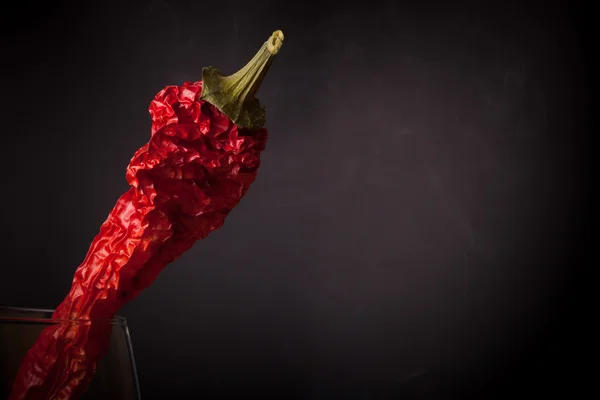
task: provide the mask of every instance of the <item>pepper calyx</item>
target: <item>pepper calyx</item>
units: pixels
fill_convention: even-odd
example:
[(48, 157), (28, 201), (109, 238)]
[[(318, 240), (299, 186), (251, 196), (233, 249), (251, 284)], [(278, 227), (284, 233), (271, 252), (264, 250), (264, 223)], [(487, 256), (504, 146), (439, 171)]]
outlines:
[(282, 46), (284, 37), (281, 31), (277, 29), (261, 47), (254, 57), (239, 71), (229, 76), (223, 76), (219, 70), (213, 67), (204, 67), (202, 73), (203, 89), (200, 99), (209, 102), (230, 118), (238, 127), (256, 129), (263, 127), (266, 121), (266, 112), (255, 96), (275, 56)]

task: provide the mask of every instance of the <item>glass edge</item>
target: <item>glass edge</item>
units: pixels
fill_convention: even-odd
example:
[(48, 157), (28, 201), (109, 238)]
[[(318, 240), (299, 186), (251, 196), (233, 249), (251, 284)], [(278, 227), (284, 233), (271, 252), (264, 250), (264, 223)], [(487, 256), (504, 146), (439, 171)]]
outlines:
[[(46, 317), (29, 317), (25, 316), (19, 317), (8, 317), (0, 315), (0, 321), (28, 322), (51, 323), (75, 323), (96, 322), (100, 322), (97, 320), (81, 320), (57, 319)], [(53, 314), (54, 310), (50, 309), (20, 307), (5, 306), (0, 306), (0, 314), (4, 311), (12, 312), (33, 313), (42, 313)], [(125, 317), (117, 315), (107, 321), (111, 324), (123, 326), (127, 327), (127, 321)]]
[(128, 352), (129, 352), (129, 356), (131, 363), (133, 378), (135, 382), (136, 399), (141, 400), (141, 391), (139, 383), (137, 368), (133, 348), (129, 327), (125, 324), (123, 328), (126, 339)]

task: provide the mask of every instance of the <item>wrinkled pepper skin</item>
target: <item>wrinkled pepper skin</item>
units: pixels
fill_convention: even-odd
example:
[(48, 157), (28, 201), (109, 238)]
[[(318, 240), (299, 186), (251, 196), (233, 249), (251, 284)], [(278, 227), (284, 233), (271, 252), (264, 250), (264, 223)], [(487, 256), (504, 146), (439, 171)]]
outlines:
[(60, 320), (77, 320), (85, 323), (52, 325), (44, 330), (23, 361), (14, 384), (10, 400), (38, 399), (77, 399), (86, 390), (95, 372), (96, 364), (106, 353), (110, 337), (110, 325), (103, 322), (114, 316), (123, 305), (132, 300), (154, 281), (164, 267), (178, 258), (196, 242), (222, 226), (228, 214), (244, 196), (255, 179), (267, 138), (267, 130), (263, 128), (251, 130), (239, 127), (213, 105), (200, 99), (203, 83), (199, 81), (165, 88), (156, 95), (149, 108), (152, 121), (151, 139), (132, 156), (126, 171), (126, 179), (131, 187), (119, 199), (93, 241), (85, 258), (76, 271), (70, 292), (56, 309), (53, 318)]

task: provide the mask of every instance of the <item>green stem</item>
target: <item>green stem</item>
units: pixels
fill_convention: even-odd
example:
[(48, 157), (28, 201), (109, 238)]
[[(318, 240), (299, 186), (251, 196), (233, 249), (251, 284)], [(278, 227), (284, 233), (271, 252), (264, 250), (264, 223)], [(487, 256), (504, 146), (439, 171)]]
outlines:
[(275, 56), (282, 46), (284, 37), (281, 31), (277, 29), (262, 46), (253, 58), (239, 71), (229, 76), (223, 77), (219, 70), (213, 67), (207, 67), (203, 69), (203, 88), (201, 99), (211, 103), (225, 114), (237, 125), (244, 128), (256, 129), (264, 126), (266, 119), (266, 113), (255, 96)]

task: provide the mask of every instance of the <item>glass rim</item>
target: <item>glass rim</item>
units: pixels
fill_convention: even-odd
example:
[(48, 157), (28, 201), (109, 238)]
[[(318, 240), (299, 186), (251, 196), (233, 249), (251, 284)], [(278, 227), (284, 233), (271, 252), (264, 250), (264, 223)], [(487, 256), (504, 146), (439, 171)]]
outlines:
[(52, 315), (55, 310), (50, 309), (4, 306), (0, 306), (0, 322), (16, 322), (31, 323), (54, 324), (67, 323), (72, 324), (95, 323), (106, 323), (112, 325), (118, 325), (125, 326), (127, 323), (126, 318), (121, 316), (117, 315), (110, 319), (62, 319), (47, 317), (9, 316), (5, 316), (1, 314), (6, 311), (10, 312), (33, 313), (44, 313)]

